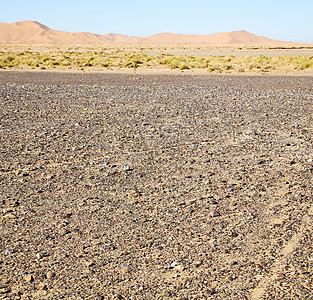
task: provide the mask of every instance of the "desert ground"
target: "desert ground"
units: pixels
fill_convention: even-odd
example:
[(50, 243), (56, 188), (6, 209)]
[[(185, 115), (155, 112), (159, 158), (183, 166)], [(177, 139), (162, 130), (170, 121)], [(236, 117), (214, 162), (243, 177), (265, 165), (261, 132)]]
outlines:
[(0, 71), (0, 267), (0, 299), (256, 299), (312, 299), (313, 257), (312, 251), (313, 233), (312, 179), (313, 165), (312, 137), (313, 129), (313, 77), (267, 76), (158, 74), (86, 73)]

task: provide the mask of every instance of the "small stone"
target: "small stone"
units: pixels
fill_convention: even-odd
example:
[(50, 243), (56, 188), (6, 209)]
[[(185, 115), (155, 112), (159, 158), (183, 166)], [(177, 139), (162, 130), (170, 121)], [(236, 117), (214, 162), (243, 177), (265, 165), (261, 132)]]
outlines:
[(37, 259), (41, 259), (42, 257), (40, 253), (37, 253), (36, 255)]
[[(0, 294), (5, 294), (11, 292), (11, 288), (10, 290), (9, 286), (5, 285), (0, 285)], [(7, 299), (6, 296), (5, 299)]]
[(179, 263), (179, 261), (174, 261), (174, 262), (170, 264), (170, 268), (172, 268), (176, 267)]
[(125, 266), (123, 268), (122, 266), (120, 270), (122, 274), (130, 273), (129, 272), (129, 268)]
[(4, 218), (11, 219), (15, 219), (16, 217), (13, 213), (9, 213), (5, 215), (4, 214)]
[(140, 192), (136, 191), (132, 191), (134, 192), (131, 192), (131, 196), (135, 198), (139, 197), (140, 196)]
[(231, 238), (232, 237), (234, 238), (238, 236), (238, 233), (234, 232), (232, 232), (231, 234)]
[(185, 270), (184, 266), (180, 264), (181, 265), (177, 265), (174, 267), (174, 271), (175, 270), (179, 272), (184, 271)]
[(86, 274), (93, 274), (94, 272), (95, 271), (89, 268), (88, 267), (85, 271)]
[(47, 287), (45, 283), (44, 282), (40, 282), (38, 286), (39, 289), (43, 290), (47, 290)]
[(30, 274), (26, 274), (24, 277), (25, 281), (29, 283), (33, 281), (34, 281), (34, 279), (32, 275)]
[(172, 296), (172, 292), (168, 290), (165, 290), (163, 295), (166, 297), (171, 297)]
[(144, 122), (143, 121), (142, 126), (146, 126), (150, 124), (146, 123), (148, 122)]
[(313, 162), (313, 159), (309, 159), (307, 160), (309, 163)]
[(197, 268), (198, 267), (203, 263), (200, 261), (195, 261), (194, 264)]
[(86, 261), (86, 265), (87, 267), (91, 267), (95, 266), (95, 263), (91, 261), (87, 262)]
[(123, 167), (124, 171), (131, 171), (132, 170), (130, 166), (128, 165), (124, 165)]
[(214, 217), (217, 217), (221, 215), (219, 211), (216, 209), (214, 209), (211, 214), (213, 218)]
[(211, 161), (209, 157), (208, 160), (207, 158), (205, 162), (210, 162)]
[(50, 271), (48, 271), (46, 275), (47, 279), (51, 279), (53, 277), (53, 273)]
[(7, 249), (5, 252), (6, 255), (10, 255), (14, 252)]
[(216, 292), (215, 288), (213, 288), (208, 290), (207, 291), (208, 295), (215, 295), (216, 293)]
[(250, 219), (254, 219), (255, 217), (255, 216), (249, 213), (248, 217), (246, 218)]
[[(7, 285), (10, 283), (11, 279), (10, 278), (6, 278), (2, 280), (2, 284)], [(1, 262), (0, 261), (0, 263), (1, 263)]]
[(6, 289), (8, 286), (8, 284), (0, 284), (0, 289)]
[(16, 200), (12, 205), (14, 207), (18, 207), (20, 204), (20, 202)]

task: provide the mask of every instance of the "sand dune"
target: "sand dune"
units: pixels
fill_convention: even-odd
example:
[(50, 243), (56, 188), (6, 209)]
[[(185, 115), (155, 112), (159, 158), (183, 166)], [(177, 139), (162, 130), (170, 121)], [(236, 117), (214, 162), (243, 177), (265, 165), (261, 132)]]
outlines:
[(103, 35), (86, 32), (76, 32), (72, 33), (63, 31), (54, 30), (44, 25), (34, 21), (22, 21), (24, 22), (11, 23), (13, 24), (0, 23), (0, 43), (5, 43), (22, 44), (20, 43), (33, 44), (59, 43), (66, 44), (110, 44), (118, 42), (125, 43), (135, 42), (141, 38), (125, 36), (124, 35), (112, 34)]
[(218, 33), (213, 34), (209, 35), (191, 35), (181, 34), (163, 33), (154, 35), (146, 38), (141, 41), (142, 44), (198, 44), (231, 44), (262, 45), (267, 44), (265, 45), (288, 43), (263, 37), (255, 35), (246, 31), (242, 30), (243, 31), (238, 31)]
[(136, 43), (142, 40), (144, 38), (135, 36), (129, 36), (120, 34), (112, 33), (108, 33), (103, 35), (111, 41), (113, 41), (119, 43)]
[(9, 24), (7, 23), (0, 23), (0, 43), (7, 44), (49, 44), (53, 43), (68, 44), (121, 44), (154, 45), (215, 45), (235, 44), (254, 45), (277, 45), (290, 44), (290, 42), (285, 42), (255, 35), (244, 30), (238, 31), (218, 33), (207, 35), (174, 34), (172, 33), (161, 33), (144, 38), (140, 37), (109, 33), (105, 34), (95, 34), (87, 32), (76, 32), (72, 33), (63, 31), (54, 30), (42, 24), (35, 21), (23, 21)]

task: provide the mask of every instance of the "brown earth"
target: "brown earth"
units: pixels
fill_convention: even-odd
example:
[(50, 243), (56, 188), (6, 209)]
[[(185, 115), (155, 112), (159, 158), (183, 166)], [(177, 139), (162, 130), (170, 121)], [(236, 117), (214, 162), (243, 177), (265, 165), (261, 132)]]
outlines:
[(279, 77), (100, 74), (14, 72), (0, 72), (0, 152), (1, 158), (0, 181), (0, 298), (5, 299), (308, 299), (312, 297), (313, 260), (312, 249), (313, 224), (312, 187), (313, 158), (312, 153), (313, 79), (309, 77)]
[(218, 33), (207, 35), (193, 35), (166, 33), (157, 34), (146, 38), (126, 36), (126, 35), (107, 33), (109, 34), (94, 34), (87, 32), (79, 32), (73, 33), (62, 31), (54, 30), (42, 24), (35, 21), (23, 21), (9, 24), (7, 23), (0, 23), (0, 43), (5, 44), (52, 44), (56, 43), (63, 44), (106, 44), (104, 45), (121, 44), (150, 45), (226, 45), (240, 44), (243, 45), (269, 45), (286, 46), (297, 45), (297, 43), (293, 43), (270, 39), (265, 37), (255, 35), (244, 30), (238, 31)]

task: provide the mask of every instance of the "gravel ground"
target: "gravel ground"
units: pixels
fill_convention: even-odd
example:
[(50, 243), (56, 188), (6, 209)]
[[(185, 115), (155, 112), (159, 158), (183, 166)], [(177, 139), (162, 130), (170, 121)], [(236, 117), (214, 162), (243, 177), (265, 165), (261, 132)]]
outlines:
[(0, 72), (0, 299), (311, 299), (313, 278), (312, 229), (313, 222), (312, 187), (313, 157), (312, 144), (313, 122), (313, 78), (299, 77), (218, 76), (83, 74), (20, 72)]

